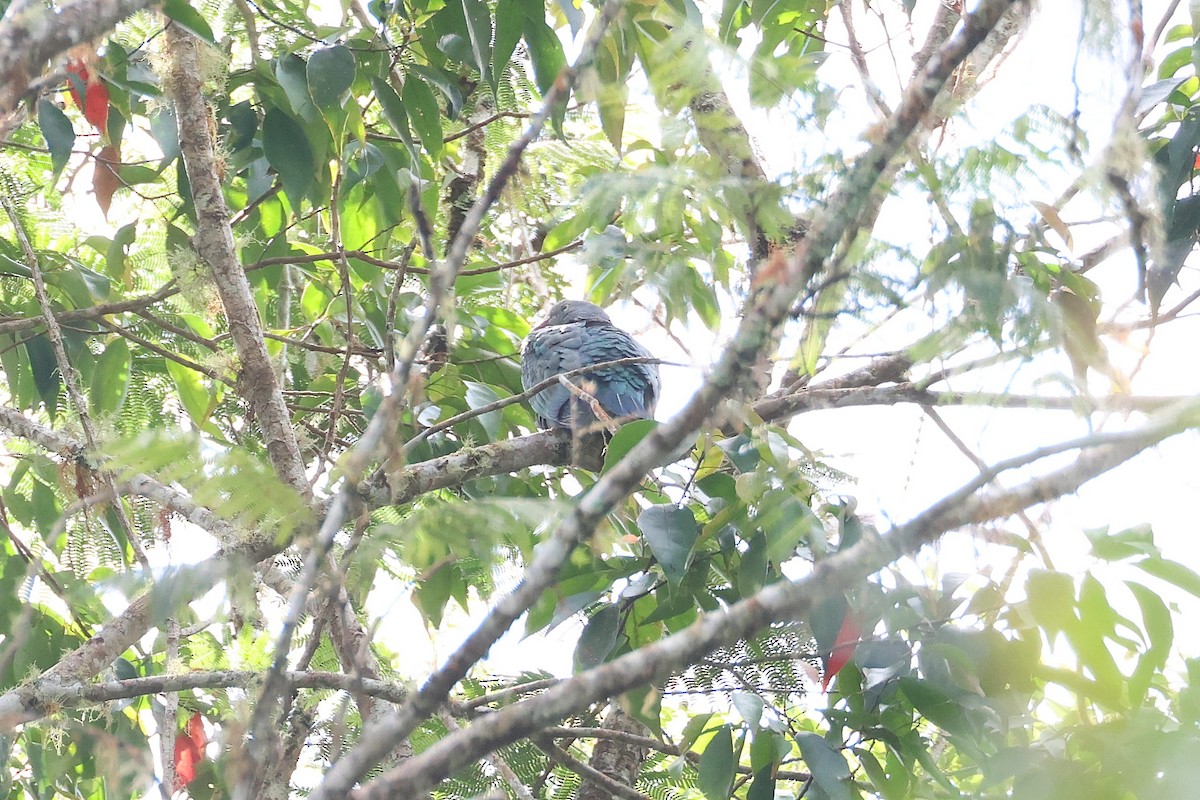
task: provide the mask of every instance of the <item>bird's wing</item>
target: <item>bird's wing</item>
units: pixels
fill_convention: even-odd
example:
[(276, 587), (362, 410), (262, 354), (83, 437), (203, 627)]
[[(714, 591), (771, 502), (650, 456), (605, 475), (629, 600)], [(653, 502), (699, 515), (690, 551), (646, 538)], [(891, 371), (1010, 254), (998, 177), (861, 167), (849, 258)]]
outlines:
[[(596, 398), (604, 409), (614, 416), (651, 418), (658, 398), (660, 383), (658, 368), (656, 364), (636, 364), (603, 368), (586, 376), (594, 384)], [(592, 364), (632, 357), (651, 357), (650, 353), (626, 332), (611, 325), (588, 325), (588, 335), (582, 339), (581, 363)]]
[[(522, 354), (522, 385), (527, 389), (551, 377), (594, 362), (585, 361), (584, 346), (587, 336), (584, 323), (572, 323), (564, 325), (549, 326), (533, 330), (527, 339)], [(557, 384), (539, 392), (529, 402), (546, 427), (570, 427), (570, 406), (571, 394), (564, 386)]]

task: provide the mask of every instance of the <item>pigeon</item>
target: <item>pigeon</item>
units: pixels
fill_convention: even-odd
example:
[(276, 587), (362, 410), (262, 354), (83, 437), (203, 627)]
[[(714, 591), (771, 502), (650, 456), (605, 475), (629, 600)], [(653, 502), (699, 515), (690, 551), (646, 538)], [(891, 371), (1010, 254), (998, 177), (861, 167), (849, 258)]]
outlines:
[[(585, 366), (630, 357), (652, 357), (650, 353), (626, 332), (616, 327), (602, 308), (586, 301), (562, 301), (555, 305), (544, 320), (533, 329), (525, 340), (522, 352), (522, 383), (526, 390), (548, 378)], [(660, 382), (658, 366), (654, 362), (606, 368), (569, 378), (570, 382), (593, 397), (611, 420), (651, 419), (659, 396)], [(559, 382), (534, 395), (530, 401), (542, 429), (566, 429), (580, 434), (595, 429), (600, 421), (587, 401), (575, 395)]]

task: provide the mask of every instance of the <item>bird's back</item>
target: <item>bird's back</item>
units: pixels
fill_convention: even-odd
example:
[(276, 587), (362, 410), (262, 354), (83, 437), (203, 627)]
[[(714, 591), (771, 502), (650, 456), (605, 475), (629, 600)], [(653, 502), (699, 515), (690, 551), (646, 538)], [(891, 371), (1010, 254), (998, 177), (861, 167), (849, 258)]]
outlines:
[[(585, 366), (629, 357), (650, 357), (650, 353), (623, 330), (605, 322), (590, 320), (540, 327), (531, 332), (523, 348), (522, 371), (523, 383), (527, 389), (550, 377)], [(637, 364), (604, 368), (568, 380), (590, 393), (609, 416), (615, 418), (652, 418), (660, 387), (658, 368), (653, 364)], [(590, 426), (597, 421), (590, 408), (561, 384), (556, 384), (534, 396), (530, 401), (542, 427), (556, 427), (576, 430)]]

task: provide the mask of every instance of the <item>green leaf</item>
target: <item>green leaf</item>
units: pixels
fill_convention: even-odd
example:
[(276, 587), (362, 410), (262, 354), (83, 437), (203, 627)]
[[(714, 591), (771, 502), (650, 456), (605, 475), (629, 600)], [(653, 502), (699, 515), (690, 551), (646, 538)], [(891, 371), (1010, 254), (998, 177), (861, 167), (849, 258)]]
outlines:
[(56, 415), (61, 381), (61, 377), (52, 344), (46, 335), (42, 334), (25, 341), (25, 348), (30, 361), (36, 390), (46, 407), (47, 411), (52, 420)]
[(313, 103), (308, 85), (307, 66), (304, 60), (294, 53), (279, 57), (275, 63), (275, 75), (287, 98), (294, 113), (307, 122), (315, 122), (318, 118), (317, 110)]
[[(908, 796), (909, 783), (907, 770), (903, 769), (886, 770), (871, 751), (856, 747), (855, 754), (870, 779), (874, 789), (882, 794), (885, 800), (902, 800)], [(889, 750), (888, 765), (893, 766), (894, 757)]]
[(312, 150), (304, 130), (294, 119), (280, 109), (272, 108), (265, 116), (263, 126), (263, 149), (267, 160), (280, 176), (289, 201), (297, 214), (302, 201), (315, 176), (316, 166)]
[(210, 395), (201, 374), (171, 359), (164, 359), (166, 368), (179, 393), (180, 399), (189, 416), (197, 428), (202, 428), (207, 420), (210, 412)]
[(1147, 558), (1134, 565), (1151, 575), (1172, 584), (1200, 599), (1200, 575), (1190, 568), (1173, 560), (1157, 558)]
[(749, 597), (761, 590), (766, 580), (768, 563), (767, 558), (767, 541), (765, 535), (758, 533), (749, 538), (746, 550), (742, 552), (740, 564), (737, 574), (737, 586), (739, 594), (743, 598)]
[(828, 740), (814, 733), (804, 732), (795, 737), (803, 758), (814, 780), (832, 800), (848, 800), (852, 797), (849, 767), (840, 752), (832, 746)]
[(555, 32), (541, 18), (527, 17), (525, 22), (524, 33), (534, 71), (536, 85), (543, 96), (547, 94), (566, 65), (566, 59), (561, 42)]
[[(466, 388), (465, 398), (469, 408), (473, 410), (497, 401), (500, 397), (496, 390), (486, 384), (470, 381), (464, 381)], [(501, 410), (495, 410), (483, 414), (476, 418), (493, 441), (500, 437), (503, 418)]]
[(765, 705), (763, 699), (752, 692), (744, 691), (734, 691), (731, 700), (736, 710), (749, 727), (753, 729), (759, 727)]
[(753, 781), (746, 795), (746, 800), (774, 800), (776, 781), (774, 777), (774, 766), (764, 768), (754, 773)]
[(682, 752), (686, 752), (690, 750), (706, 729), (710, 720), (713, 716), (713, 712), (707, 712), (691, 717), (684, 727), (679, 746)]
[(461, 0), (475, 63), (483, 80), (492, 90), (494, 98), (497, 93), (497, 82), (492, 70), (492, 20), (485, 0)]
[(1174, 637), (1174, 628), (1170, 611), (1157, 593), (1147, 587), (1128, 580), (1127, 585), (1135, 597), (1141, 610), (1145, 630), (1150, 641), (1150, 646), (1139, 658), (1134, 673), (1130, 678), (1128, 692), (1131, 703), (1136, 707), (1142, 705), (1145, 699), (1146, 692), (1154, 675), (1165, 666)]
[(505, 73), (513, 53), (521, 37), (524, 20), (515, 0), (497, 0), (495, 16), (495, 40), (492, 55), (492, 67), (493, 77), (497, 85), (501, 76)]
[(660, 424), (653, 420), (634, 420), (621, 426), (610, 442), (606, 451), (602, 474), (610, 470), (635, 446)]
[(355, 58), (349, 49), (341, 44), (318, 50), (311, 55), (307, 63), (306, 74), (308, 90), (314, 104), (320, 109), (340, 108), (344, 95), (350, 88), (355, 78), (356, 70)]
[(1051, 636), (1071, 626), (1076, 621), (1075, 612), (1075, 595), (1074, 582), (1071, 576), (1065, 573), (1042, 570), (1032, 570), (1027, 578), (1026, 589), (1030, 609), (1035, 619)]
[(428, 85), (420, 79), (409, 73), (403, 88), (403, 102), (410, 121), (424, 148), (432, 159), (437, 159), (442, 152), (443, 142), (440, 114), (436, 99)]
[(899, 680), (900, 686), (905, 695), (921, 715), (934, 724), (951, 733), (969, 733), (969, 724), (962, 706), (941, 688), (930, 681), (906, 677)]
[(89, 398), (93, 414), (103, 414), (116, 412), (120, 409), (126, 397), (129, 384), (131, 357), (130, 351), (125, 339), (118, 337), (111, 341), (98, 359)]
[(170, 19), (198, 37), (210, 44), (215, 44), (214, 34), (208, 23), (201, 14), (186, 0), (166, 0), (163, 4), (163, 12)]
[(582, 672), (604, 663), (616, 644), (620, 626), (620, 610), (615, 604), (606, 604), (588, 620), (578, 640), (574, 654), (574, 672)]
[(44, 97), (38, 101), (38, 123), (51, 155), (51, 164), (56, 177), (62, 171), (70, 157), (75, 140), (75, 134), (72, 124), (63, 111)]
[(708, 743), (699, 761), (697, 786), (708, 800), (728, 800), (731, 793), (735, 767), (731, 726), (723, 725)]
[(251, 145), (258, 128), (258, 117), (253, 104), (249, 101), (243, 101), (229, 107), (226, 113), (226, 117), (230, 125), (229, 135), (225, 138), (225, 144), (232, 153)]
[(1094, 557), (1110, 561), (1117, 561), (1136, 556), (1157, 556), (1160, 552), (1154, 542), (1153, 530), (1148, 524), (1131, 528), (1111, 535), (1107, 528), (1084, 531), (1091, 545), (1091, 552)]
[(673, 505), (657, 505), (646, 509), (639, 515), (637, 523), (653, 553), (660, 563), (667, 578), (674, 585), (678, 585), (686, 571), (688, 559), (698, 536), (699, 529), (692, 511), (688, 508), (680, 508)]
[(806, 541), (816, 532), (823, 536), (824, 530), (820, 520), (807, 504), (793, 496), (780, 491), (771, 491), (760, 502), (756, 522), (761, 526), (766, 538), (766, 557), (771, 563), (780, 564), (795, 556), (797, 547), (801, 542)]
[(415, 144), (412, 138), (408, 115), (400, 98), (386, 80), (374, 76), (369, 79), (373, 89), (380, 104), (385, 116), (396, 135), (402, 140), (415, 157), (416, 151)]

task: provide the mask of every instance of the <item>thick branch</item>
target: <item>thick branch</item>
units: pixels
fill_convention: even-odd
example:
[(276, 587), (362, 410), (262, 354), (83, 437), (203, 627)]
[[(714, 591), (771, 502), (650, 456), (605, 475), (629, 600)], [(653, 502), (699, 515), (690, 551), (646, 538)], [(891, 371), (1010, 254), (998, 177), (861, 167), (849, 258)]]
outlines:
[[(25, 706), (24, 710), (31, 718), (44, 715), (50, 708), (76, 708), (156, 694), (185, 692), (194, 690), (247, 689), (263, 678), (261, 672), (229, 670), (162, 675), (92, 684), (83, 682), (45, 686), (20, 686), (12, 692)], [(284, 679), (292, 689), (319, 689), (360, 692), (394, 702), (401, 702), (408, 692), (404, 686), (384, 681), (355, 677), (338, 673), (314, 671), (294, 672), (284, 673)]]
[(774, 621), (803, 617), (819, 604), (842, 593), (842, 587), (860, 582), (900, 556), (912, 553), (951, 530), (996, 519), (1077, 490), (1085, 482), (1117, 466), (1168, 437), (1200, 423), (1200, 401), (1192, 400), (1188, 405), (1165, 412), (1151, 424), (1131, 433), (1092, 438), (1105, 444), (1083, 452), (1074, 463), (1007, 491), (979, 497), (974, 494), (1000, 471), (1029, 463), (1029, 458), (1009, 460), (972, 481), (909, 522), (882, 536), (868, 536), (852, 547), (818, 563), (811, 574), (799, 580), (777, 583), (723, 611), (709, 613), (684, 631), (557, 684), (542, 693), (482, 717), (460, 733), (451, 734), (417, 756), (350, 795), (357, 800), (408, 796), (425, 790), (487, 752), (530, 735), (593, 703), (656, 680), (697, 660), (710, 651), (749, 636)]
[(90, 42), (111, 30), (117, 23), (135, 12), (158, 4), (153, 0), (78, 0), (61, 6), (56, 11), (39, 2), (21, 4), (0, 21), (0, 115), (8, 114), (14, 110), (32, 81), (40, 76), (48, 61), (73, 47)]
[(214, 143), (209, 110), (202, 93), (199, 43), (195, 36), (172, 24), (167, 26), (165, 51), (170, 59), (170, 89), (174, 96), (181, 148), (197, 216), (197, 228), (194, 245), (211, 272), (226, 313), (227, 322), (242, 365), (241, 387), (263, 435), (268, 454), (281, 480), (304, 495), (309, 495), (301, 454), (264, 340), (262, 325), (246, 276), (237, 258), (228, 211), (215, 163)]
[[(960, 33), (937, 54), (928, 70), (907, 91), (895, 115), (882, 126), (870, 149), (856, 162), (791, 259), (778, 254), (760, 270), (737, 333), (698, 392), (677, 416), (653, 430), (583, 496), (574, 510), (540, 546), (521, 583), (491, 609), (488, 616), (395, 718), (378, 727), (372, 740), (361, 742), (332, 767), (312, 797), (316, 800), (342, 796), (376, 762), (392, 741), (409, 734), (421, 718), (443, 701), (450, 688), (542, 594), (554, 582), (561, 567), (575, 547), (589, 535), (601, 519), (639, 484), (645, 474), (687, 439), (695, 435), (723, 400), (739, 394), (748, 370), (774, 341), (774, 333), (809, 280), (823, 266), (838, 241), (856, 230), (875, 184), (895, 174), (897, 157), (919, 125), (954, 68), (985, 36), (1001, 14), (1015, 0), (985, 0)], [(406, 784), (416, 773), (407, 772)]]

